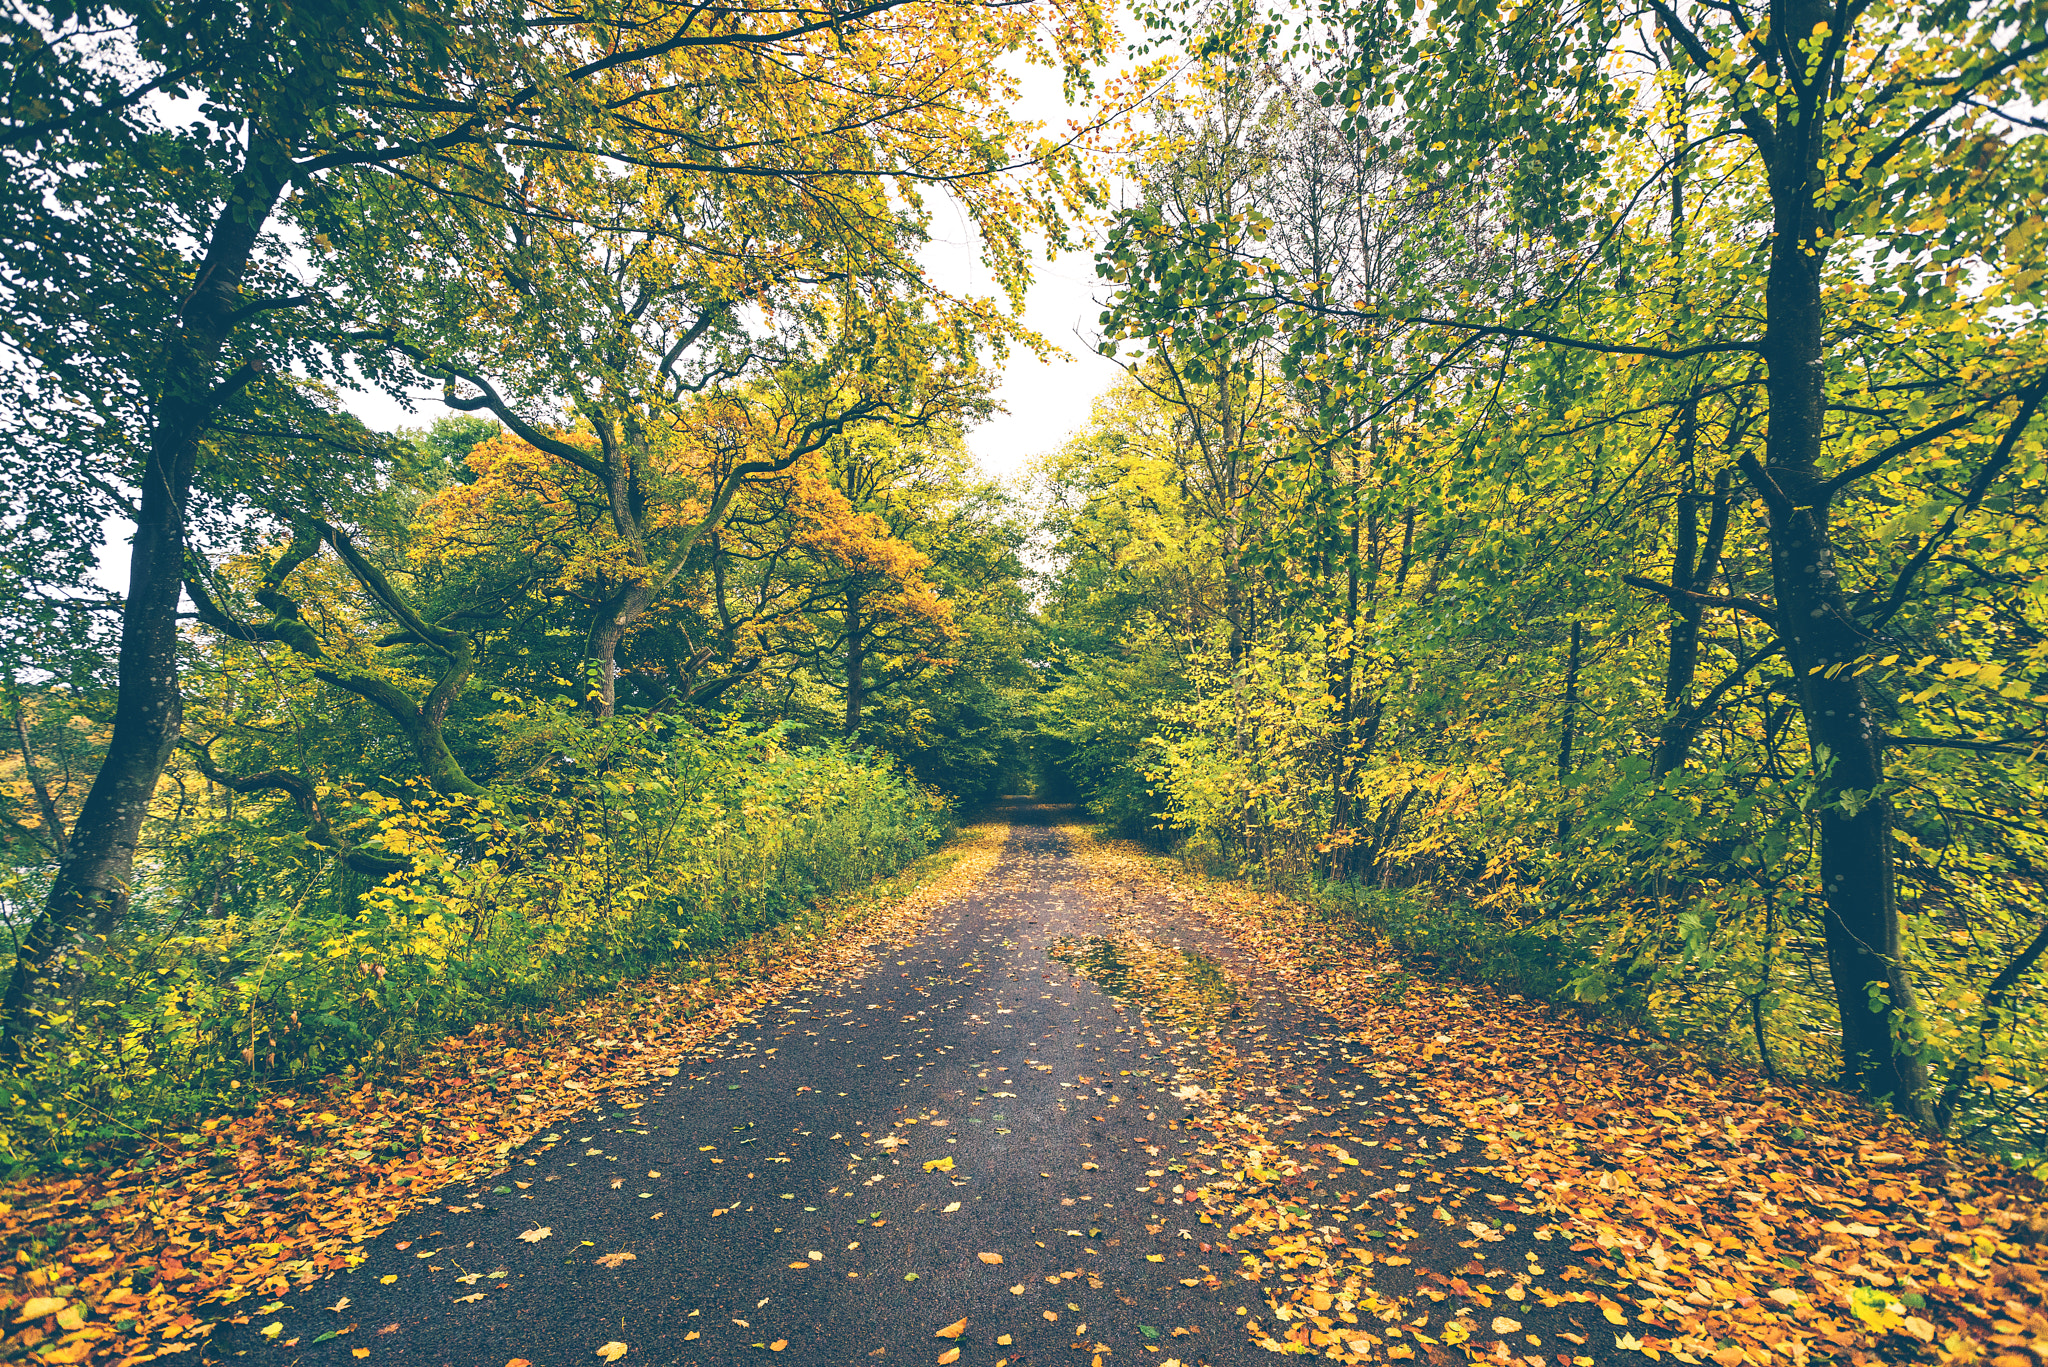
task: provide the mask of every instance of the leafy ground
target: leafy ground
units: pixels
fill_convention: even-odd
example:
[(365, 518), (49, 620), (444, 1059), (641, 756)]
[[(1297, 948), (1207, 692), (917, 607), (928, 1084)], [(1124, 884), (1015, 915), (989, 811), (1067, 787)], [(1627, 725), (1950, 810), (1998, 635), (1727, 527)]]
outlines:
[[(1217, 946), (1270, 1001), (1260, 1014), (1321, 1023), (1321, 1030), (1242, 1029), (1211, 1038), (1209, 1125), (1229, 1140), (1202, 1195), (1211, 1218), (1230, 1229), (1270, 1296), (1266, 1346), (1354, 1361), (1427, 1355), (1573, 1362), (1638, 1355), (1697, 1363), (1979, 1361), (2014, 1367), (2048, 1359), (2037, 1184), (1979, 1156), (1883, 1121), (1825, 1089), (1783, 1085), (1655, 1039), (1606, 1037), (1548, 1009), (1460, 986), (1421, 980), (1281, 899), (1197, 878), (1130, 846), (1082, 843), (1098, 903), (1132, 926), (1175, 926)], [(1373, 1150), (1402, 1152), (1404, 1184), (1368, 1180)]]
[(293, 1098), (158, 1145), (152, 1165), (7, 1192), (9, 1361), (403, 1362), (558, 1367), (596, 1360), (731, 1363), (783, 1353), (804, 1362), (1226, 1364), (1286, 1353), (1347, 1361), (1560, 1363), (1980, 1360), (2015, 1367), (2048, 1357), (2029, 1180), (1875, 1120), (1826, 1091), (1774, 1085), (1655, 1040), (1604, 1037), (1540, 1007), (1420, 979), (1279, 898), (1182, 875), (1177, 866), (1020, 809), (971, 831), (917, 893), (844, 905), (810, 930), (750, 945), (708, 980), (624, 992), (533, 1036), (470, 1035), (403, 1080)]

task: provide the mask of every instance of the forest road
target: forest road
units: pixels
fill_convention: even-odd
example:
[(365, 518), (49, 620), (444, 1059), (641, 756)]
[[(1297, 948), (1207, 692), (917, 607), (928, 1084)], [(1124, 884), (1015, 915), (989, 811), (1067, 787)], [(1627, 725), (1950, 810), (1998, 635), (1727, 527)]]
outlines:
[(1270, 1356), (1246, 1340), (1237, 1306), (1263, 1310), (1256, 1288), (1232, 1275), (1231, 1255), (1201, 1250), (1214, 1231), (1175, 1190), (1193, 1140), (1161, 1031), (1047, 953), (1057, 940), (1083, 941), (1100, 927), (1064, 836), (1042, 809), (1018, 805), (999, 866), (982, 885), (935, 910), (920, 936), (861, 975), (791, 994), (707, 1045), (664, 1090), (614, 1098), (513, 1153), (501, 1178), (447, 1190), (374, 1240), (361, 1267), (298, 1291), (241, 1326), (223, 1325), (204, 1350), (207, 1362), (564, 1367), (606, 1361), (605, 1345), (623, 1344), (630, 1364), (820, 1363), (1103, 1364), (1250, 1362)]

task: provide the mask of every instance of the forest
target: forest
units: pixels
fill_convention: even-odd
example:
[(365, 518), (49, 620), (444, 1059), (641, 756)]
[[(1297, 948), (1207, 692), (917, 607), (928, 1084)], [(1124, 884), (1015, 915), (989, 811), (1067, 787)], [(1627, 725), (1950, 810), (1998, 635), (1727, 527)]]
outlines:
[[(6, 715), (0, 1157), (17, 1170), (83, 1170), (171, 1131), (325, 1078), (388, 1075), (475, 1026), (533, 1019), (655, 975), (702, 975), (725, 948), (904, 868), (998, 794), (1066, 801), (1197, 873), (1284, 893), (1410, 965), (1827, 1088), (2030, 1171), (2048, 1169), (2048, 601), (2045, 0), (1497, 0), (1102, 8), (1087, 0), (515, 7), (455, 0), (25, 0), (7, 8), (0, 102), (1, 575)], [(1124, 378), (1020, 480), (994, 479), (970, 455), (1009, 361), (1054, 347), (1019, 320), (1042, 260), (1093, 253), (1103, 348)], [(992, 292), (941, 289), (922, 258), (941, 213), (970, 224)], [(437, 394), (414, 425), (374, 431), (350, 407), (364, 393)], [(1071, 127), (1022, 118), (1019, 81), (1035, 66), (1064, 82)]]

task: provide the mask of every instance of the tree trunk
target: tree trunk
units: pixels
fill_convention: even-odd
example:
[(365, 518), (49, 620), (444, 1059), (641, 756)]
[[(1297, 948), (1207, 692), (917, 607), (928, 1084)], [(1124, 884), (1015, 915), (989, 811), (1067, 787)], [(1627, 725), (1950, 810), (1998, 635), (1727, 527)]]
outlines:
[(596, 717), (607, 718), (615, 714), (618, 667), (617, 652), (626, 629), (645, 612), (655, 596), (653, 588), (645, 583), (632, 583), (615, 593), (598, 608), (587, 636), (585, 654), (594, 675), (585, 701)]
[(1925, 1118), (1926, 1066), (1892, 1036), (1893, 1013), (1912, 1015), (1917, 1007), (1900, 961), (1901, 929), (1894, 887), (1890, 804), (1879, 792), (1884, 782), (1881, 728), (1854, 664), (1871, 644), (1850, 614), (1835, 566), (1829, 528), (1830, 494), (1821, 471), (1825, 389), (1822, 271), (1826, 247), (1811, 180), (1821, 140), (1816, 127), (1782, 125), (1783, 142), (1770, 168), (1775, 227), (1766, 293), (1766, 353), (1769, 423), (1764, 466), (1745, 468), (1769, 512), (1769, 544), (1780, 634), (1796, 685), (1817, 776), (1825, 939), (1841, 1024), (1845, 1083), (1910, 1115)]
[(157, 782), (180, 733), (181, 709), (177, 667), (178, 611), (185, 566), (184, 522), (199, 440), (218, 405), (255, 374), (250, 370), (220, 383), (215, 371), (241, 302), (241, 286), (251, 254), (290, 169), (288, 150), (259, 135), (212, 229), (206, 254), (179, 319), (172, 320), (155, 368), (150, 441), (143, 470), (117, 660), (118, 694), (107, 752), (73, 826), (69, 850), (43, 908), (21, 940), (0, 1011), (0, 1058), (18, 1065), (33, 1029), (32, 1000), (45, 968), (82, 920), (100, 934), (111, 933), (125, 910), (134, 859)]
[(844, 666), (846, 678), (844, 696), (844, 732), (850, 738), (856, 734), (861, 723), (863, 701), (862, 672), (864, 665), (864, 626), (861, 614), (861, 593), (856, 589), (848, 588), (844, 618), (845, 633)]
[[(1564, 692), (1556, 775), (1562, 784), (1573, 771), (1577, 724), (1578, 690), (1582, 657), (1583, 623), (1574, 620), (1571, 629)], [(1571, 827), (1569, 815), (1560, 811), (1556, 836), (1561, 844), (1569, 838)]]
[(1680, 496), (1677, 541), (1671, 583), (1681, 594), (1671, 599), (1672, 619), (1664, 694), (1665, 716), (1660, 726), (1654, 768), (1659, 778), (1685, 766), (1702, 718), (1688, 700), (1698, 667), (1702, 604), (1682, 596), (1685, 592), (1704, 593), (1716, 573), (1729, 513), (1730, 477), (1725, 467), (1716, 477), (1710, 523), (1704, 548), (1698, 543), (1698, 497), (1689, 490)]

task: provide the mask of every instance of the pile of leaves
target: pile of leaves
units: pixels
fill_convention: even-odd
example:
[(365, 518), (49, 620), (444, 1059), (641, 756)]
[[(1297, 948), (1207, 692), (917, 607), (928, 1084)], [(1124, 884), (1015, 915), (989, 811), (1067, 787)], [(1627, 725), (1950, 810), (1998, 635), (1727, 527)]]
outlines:
[[(1597, 1311), (1617, 1349), (1717, 1366), (1830, 1358), (1868, 1364), (1918, 1360), (2017, 1367), (2048, 1358), (2039, 1184), (1981, 1154), (1926, 1136), (1819, 1086), (1772, 1083), (1747, 1068), (1646, 1035), (1603, 1036), (1546, 1007), (1458, 984), (1415, 979), (1374, 945), (1357, 942), (1286, 899), (1195, 876), (1134, 846), (1080, 842), (1101, 891), (1129, 898), (1166, 893), (1191, 923), (1241, 947), (1267, 998), (1260, 1016), (1322, 1022), (1321, 1032), (1285, 1028), (1233, 1041), (1211, 1037), (1197, 1098), (1218, 1145), (1220, 1175), (1193, 1193), (1205, 1203), (1204, 1222), (1263, 1247), (1242, 1259), (1281, 1326), (1249, 1328), (1265, 1348), (1355, 1362), (1417, 1353), (1356, 1327), (1370, 1315), (1441, 1363), (1452, 1346), (1474, 1359), (1512, 1360), (1522, 1310), (1490, 1300)], [(1330, 1070), (1355, 1061), (1387, 1108), (1388, 1148), (1482, 1156), (1430, 1174), (1421, 1191), (1386, 1198), (1371, 1239), (1341, 1232), (1358, 1211), (1308, 1196), (1316, 1181), (1357, 1167), (1325, 1108), (1304, 1101), (1310, 1084), (1338, 1089)], [(1548, 1262), (1572, 1254), (1553, 1289), (1519, 1274), (1507, 1290), (1474, 1284), (1500, 1262), (1419, 1278), (1414, 1296), (1391, 1298), (1368, 1285), (1372, 1267), (1407, 1264), (1399, 1252), (1436, 1224), (1468, 1250), (1520, 1236)], [(1449, 1293), (1507, 1313), (1403, 1335), (1401, 1318)], [(1484, 1202), (1485, 1219), (1451, 1212)]]
[(440, 1187), (502, 1173), (513, 1150), (604, 1096), (629, 1102), (633, 1091), (677, 1074), (683, 1057), (772, 999), (810, 982), (859, 969), (878, 945), (901, 943), (916, 932), (932, 908), (987, 877), (1001, 852), (1004, 826), (968, 826), (952, 844), (887, 883), (736, 946), (694, 981), (653, 979), (588, 1003), (526, 1032), (483, 1026), (446, 1043), (402, 1075), (376, 1080), (334, 1079), (326, 1090), (272, 1096), (248, 1113), (206, 1120), (191, 1132), (157, 1137), (137, 1160), (93, 1176), (19, 1183), (0, 1192), (0, 1231), (10, 1255), (0, 1290), (0, 1315), (8, 1329), (0, 1360), (66, 1364), (98, 1359), (129, 1366), (190, 1350), (222, 1320), (236, 1319), (261, 1301), (362, 1261), (361, 1246)]

